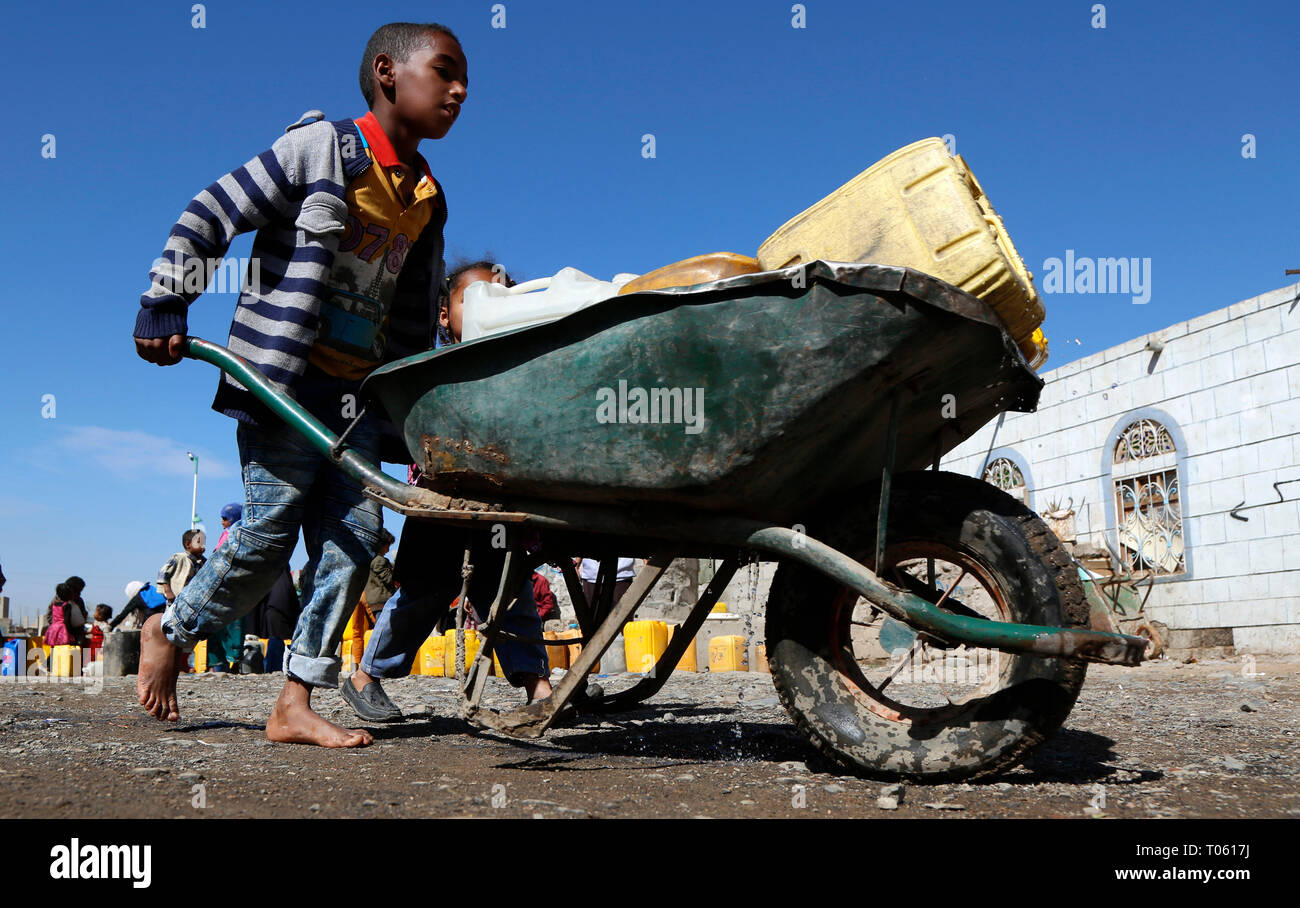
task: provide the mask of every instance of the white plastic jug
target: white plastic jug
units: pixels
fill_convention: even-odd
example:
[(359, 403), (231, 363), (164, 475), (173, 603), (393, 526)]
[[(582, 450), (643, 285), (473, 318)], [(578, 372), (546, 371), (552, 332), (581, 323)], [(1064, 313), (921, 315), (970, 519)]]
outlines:
[(612, 281), (601, 281), (571, 267), (565, 267), (554, 276), (525, 282), (509, 288), (501, 284), (482, 281), (472, 283), (465, 290), (462, 317), (462, 340), (467, 340), (555, 320), (593, 304), (615, 296), (623, 285), (638, 276), (631, 274), (617, 274)]

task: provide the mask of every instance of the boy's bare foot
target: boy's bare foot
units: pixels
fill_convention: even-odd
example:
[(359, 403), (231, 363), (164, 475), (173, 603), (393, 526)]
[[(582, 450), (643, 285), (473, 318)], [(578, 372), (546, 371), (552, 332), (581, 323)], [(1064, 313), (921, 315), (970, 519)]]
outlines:
[(155, 719), (175, 722), (180, 718), (176, 696), (176, 681), (185, 660), (185, 653), (170, 643), (161, 629), (162, 615), (153, 615), (147, 619), (141, 630), (140, 657), (137, 680), (138, 701)]
[(266, 733), (269, 740), (281, 743), (312, 744), (325, 747), (353, 747), (366, 746), (373, 743), (373, 735), (362, 729), (345, 729), (326, 720), (314, 712), (310, 706), (311, 687), (293, 678), (288, 678), (267, 722)]

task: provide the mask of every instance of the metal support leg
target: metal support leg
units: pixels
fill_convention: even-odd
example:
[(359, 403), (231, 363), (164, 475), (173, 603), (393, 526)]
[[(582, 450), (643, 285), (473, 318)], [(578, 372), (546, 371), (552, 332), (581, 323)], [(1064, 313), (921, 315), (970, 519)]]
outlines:
[(889, 420), (886, 439), (885, 462), (882, 472), (880, 505), (879, 507), (874, 571), (879, 575), (882, 563), (886, 546), (886, 533), (892, 476), (894, 466), (899, 420), (900, 404), (899, 397), (896, 393), (891, 399)]
[(609, 615), (603, 620), (563, 679), (548, 698), (503, 714), (488, 710), (479, 711), (473, 718), (478, 723), (516, 737), (540, 737), (553, 722), (560, 711), (585, 684), (587, 675), (643, 601), (675, 556), (675, 552), (651, 557)]
[(652, 696), (659, 691), (675, 669), (686, 648), (695, 644), (695, 637), (717, 601), (738, 569), (741, 558), (733, 556), (724, 560), (715, 573), (702, 596), (687, 618), (678, 628), (672, 639), (650, 673), (628, 689), (591, 702), (587, 707), (603, 711), (615, 711), (628, 708)]
[[(479, 709), (479, 705), (492, 665), (492, 654), (500, 624), (506, 612), (515, 605), (524, 581), (525, 556), (512, 545), (506, 554), (499, 589), (485, 622), (479, 626), (483, 639), (479, 650), (462, 688), (462, 712), (464, 718), (471, 718)], [(458, 660), (462, 658), (459, 653), (464, 628), (458, 627)]]

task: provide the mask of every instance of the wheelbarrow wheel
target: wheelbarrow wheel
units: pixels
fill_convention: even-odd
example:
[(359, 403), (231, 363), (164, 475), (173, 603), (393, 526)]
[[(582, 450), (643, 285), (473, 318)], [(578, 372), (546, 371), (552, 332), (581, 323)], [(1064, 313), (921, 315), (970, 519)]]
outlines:
[[(789, 561), (778, 568), (769, 597), (766, 628), (768, 655), (775, 687), (783, 704), (816, 748), (857, 773), (874, 777), (937, 782), (993, 775), (1015, 766), (1054, 733), (1069, 714), (1087, 673), (1084, 663), (951, 646), (920, 636), (814, 570)], [(1077, 571), (1054, 533), (1027, 507), (992, 486), (974, 478), (939, 472), (898, 473), (893, 479), (885, 554), (878, 575), (952, 612), (996, 620), (1075, 628), (1088, 626), (1089, 609)], [(871, 567), (875, 559), (876, 506), (865, 505), (811, 535)]]

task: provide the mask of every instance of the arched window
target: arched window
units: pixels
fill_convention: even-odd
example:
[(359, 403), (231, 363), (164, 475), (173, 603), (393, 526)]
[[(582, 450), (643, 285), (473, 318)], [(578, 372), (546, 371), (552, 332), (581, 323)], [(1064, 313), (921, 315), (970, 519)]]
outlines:
[(1119, 434), (1112, 452), (1111, 479), (1119, 552), (1127, 567), (1135, 571), (1151, 571), (1161, 575), (1181, 574), (1186, 571), (1185, 549), (1177, 458), (1179, 453), (1172, 435), (1163, 423), (1153, 418), (1143, 417), (1128, 423)]
[(1008, 457), (1002, 456), (990, 460), (986, 465), (982, 475), (983, 480), (1011, 495), (1023, 503), (1028, 503), (1028, 486), (1021, 467)]

